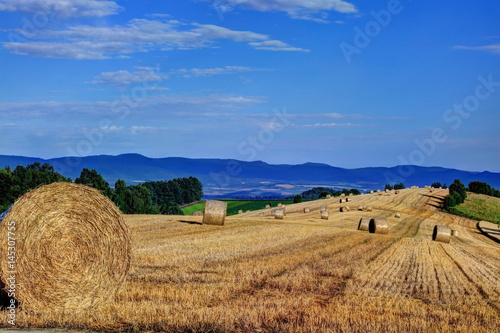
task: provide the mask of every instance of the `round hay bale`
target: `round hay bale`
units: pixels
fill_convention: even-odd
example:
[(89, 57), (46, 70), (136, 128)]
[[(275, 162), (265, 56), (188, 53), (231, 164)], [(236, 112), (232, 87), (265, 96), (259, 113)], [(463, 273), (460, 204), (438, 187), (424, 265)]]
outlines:
[(238, 209), (238, 214), (242, 214), (243, 212), (244, 211), (240, 209), (239, 211)]
[(451, 230), (452, 229), (447, 226), (440, 225), (436, 225), (434, 228), (432, 238), (435, 241), (446, 243), (450, 243), (451, 234)]
[(340, 198), (339, 203), (344, 203), (345, 201), (345, 199), (341, 199)]
[(346, 202), (348, 202), (353, 201), (349, 199), (351, 198), (346, 198)]
[(331, 199), (332, 197), (329, 193), (327, 196), (326, 194), (326, 199)]
[(341, 195), (341, 197), (345, 197), (345, 193), (341, 193), (340, 197)]
[(370, 194), (373, 194), (375, 192), (372, 190), (370, 190)]
[(201, 211), (196, 211), (191, 215), (196, 216), (203, 216), (203, 212)]
[(361, 218), (358, 225), (358, 230), (367, 231), (369, 230), (370, 218)]
[[(14, 267), (6, 260), (0, 260), (0, 276), (4, 279), (10, 276), (9, 271), (15, 271), (16, 285), (16, 298), (25, 309), (61, 309), (70, 310), (74, 312), (91, 308), (101, 305), (112, 299), (126, 278), (130, 265), (130, 238), (128, 229), (118, 208), (97, 190), (86, 186), (69, 183), (55, 183), (40, 187), (25, 194), (16, 201), (0, 226), (0, 258), (7, 258), (8, 247), (14, 245), (16, 254)], [(15, 244), (8, 244), (8, 231), (15, 233)], [(15, 230), (8, 230), (9, 226), (15, 226)]]
[(248, 213), (252, 211), (248, 210), (245, 212)]
[(381, 191), (382, 190), (377, 190), (377, 193), (380, 193)]
[(224, 225), (226, 216), (227, 204), (226, 202), (214, 200), (206, 200), (205, 204), (205, 208), (203, 220), (203, 224), (212, 225)]
[(354, 196), (354, 194), (352, 193), (350, 193), (349, 196)]
[(394, 216), (397, 218), (400, 218), (401, 217), (401, 213), (400, 212), (396, 212)]
[(452, 231), (451, 235), (455, 237), (458, 236), (459, 236), (459, 231), (457, 230), (452, 230)]
[(259, 215), (259, 217), (263, 217), (265, 215), (264, 212), (260, 212)]
[(383, 234), (388, 234), (389, 228), (387, 221), (385, 218), (373, 218), (370, 220), (369, 227), (369, 231), (370, 233)]
[(395, 190), (395, 192), (394, 192), (396, 195), (400, 193), (400, 191), (399, 190)]
[(341, 212), (345, 212), (349, 211), (349, 207), (347, 206), (341, 206), (339, 210)]
[(278, 203), (278, 207), (282, 207), (283, 204), (282, 203)]
[(367, 206), (366, 209), (366, 211), (371, 212), (373, 211), (373, 208), (371, 206)]
[(365, 206), (363, 205), (359, 205), (358, 208), (359, 211), (364, 211), (365, 210)]
[(329, 212), (327, 211), (322, 211), (321, 214), (321, 219), (323, 219), (328, 220), (329, 218)]
[(305, 207), (303, 210), (304, 213), (310, 213), (310, 208), (309, 207)]
[(320, 211), (326, 211), (327, 210), (326, 206), (321, 206)]
[(268, 203), (265, 207), (266, 209), (270, 209), (271, 207)]
[(279, 209), (281, 210), (276, 210), (274, 215), (275, 219), (283, 219), (284, 215), (284, 210), (283, 210)]
[(276, 210), (271, 210), (271, 214), (273, 217), (276, 213)]

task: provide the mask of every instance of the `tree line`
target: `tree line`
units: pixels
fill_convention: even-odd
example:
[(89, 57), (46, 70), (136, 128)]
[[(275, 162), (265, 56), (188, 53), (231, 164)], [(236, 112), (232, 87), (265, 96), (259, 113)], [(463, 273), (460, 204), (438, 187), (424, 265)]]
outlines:
[[(203, 188), (201, 183), (196, 177), (180, 178), (164, 181), (151, 181), (136, 185), (127, 186), (125, 181), (121, 179), (117, 180), (113, 189), (95, 169), (84, 168), (79, 177), (75, 178), (75, 183), (89, 186), (98, 190), (113, 201), (124, 214), (169, 214), (182, 215), (183, 213), (179, 206), (195, 201), (199, 201), (203, 196)], [(13, 171), (9, 166), (0, 170), (0, 212), (4, 211), (26, 192), (39, 186), (57, 182), (71, 182), (72, 180), (63, 176), (54, 170), (51, 164), (36, 162), (27, 166), (17, 166)]]

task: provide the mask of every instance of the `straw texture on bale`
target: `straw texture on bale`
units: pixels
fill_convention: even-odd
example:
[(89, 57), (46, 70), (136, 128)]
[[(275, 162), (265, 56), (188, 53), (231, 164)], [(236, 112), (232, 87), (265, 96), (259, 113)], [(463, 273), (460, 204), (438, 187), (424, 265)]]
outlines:
[(195, 211), (194, 213), (193, 211), (193, 216), (203, 216), (203, 212), (201, 211)]
[(274, 215), (275, 219), (283, 219), (284, 215), (284, 210), (283, 210), (279, 209), (281, 210), (276, 210)]
[(365, 210), (365, 206), (363, 205), (359, 205), (358, 208), (359, 211), (364, 211)]
[(310, 213), (310, 208), (309, 207), (305, 207), (303, 210), (304, 213)]
[(358, 230), (367, 231), (369, 230), (370, 219), (368, 218), (361, 218), (358, 225)]
[(432, 238), (435, 241), (446, 243), (450, 243), (451, 234), (451, 230), (452, 229), (447, 226), (440, 225), (436, 225), (434, 228)]
[(344, 203), (346, 199), (341, 199), (340, 198), (339, 203)]
[(351, 198), (346, 198), (346, 202), (348, 202), (353, 201), (349, 199)]
[(205, 209), (203, 217), (203, 224), (212, 225), (224, 225), (226, 216), (227, 203), (222, 201), (214, 200), (206, 200), (205, 205)]
[(452, 234), (450, 235), (457, 237), (455, 236), (459, 236), (459, 231), (457, 230), (452, 230)]
[(373, 208), (371, 206), (367, 206), (366, 209), (366, 211), (371, 212), (373, 211)]
[(340, 212), (346, 212), (350, 210), (348, 206), (343, 206), (339, 208)]
[(266, 209), (272, 208), (271, 207), (268, 203), (266, 206)]
[(341, 197), (345, 197), (345, 193), (341, 193), (340, 197), (341, 195)]
[(383, 234), (388, 234), (389, 228), (387, 221), (385, 218), (373, 218), (370, 220), (369, 227), (369, 231), (370, 233)]
[(327, 211), (322, 211), (321, 214), (321, 219), (323, 219), (328, 220), (329, 218), (329, 212)]
[(326, 206), (321, 206), (320, 211), (326, 211), (327, 207), (326, 209)]
[(330, 199), (332, 197), (329, 193), (327, 196), (326, 194), (326, 199)]
[[(111, 201), (96, 190), (86, 186), (69, 183), (54, 183), (50, 185), (40, 187), (25, 194), (16, 201), (0, 226), (0, 254), (2, 258), (7, 258), (8, 225), (15, 225), (16, 245), (16, 298), (25, 309), (66, 309), (74, 312), (91, 308), (105, 303), (113, 297), (126, 278), (130, 265), (130, 238), (128, 229), (119, 210)], [(11, 269), (7, 260), (0, 260), (0, 276), (5, 279)]]
[(395, 215), (396, 218), (400, 218), (401, 217), (401, 213), (400, 212), (396, 212)]
[(273, 217), (276, 213), (276, 210), (271, 210), (271, 214)]

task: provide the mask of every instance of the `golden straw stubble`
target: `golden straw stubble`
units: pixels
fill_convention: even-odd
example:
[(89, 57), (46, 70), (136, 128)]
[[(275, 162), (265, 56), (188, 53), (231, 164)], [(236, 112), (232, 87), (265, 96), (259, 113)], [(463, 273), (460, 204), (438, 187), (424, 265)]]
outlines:
[[(113, 202), (94, 189), (86, 186), (69, 183), (54, 183), (28, 192), (16, 201), (0, 226), (0, 276), (5, 283), (14, 267), (15, 275), (15, 297), (24, 308), (37, 309), (57, 309), (76, 310), (89, 308), (104, 304), (112, 298), (125, 280), (130, 266), (130, 238), (128, 229), (119, 210)], [(16, 241), (14, 247), (15, 259), (14, 265), (7, 260), (7, 251), (13, 249), (8, 242), (9, 231), (13, 232)], [(13, 231), (8, 229), (9, 226), (16, 226)]]

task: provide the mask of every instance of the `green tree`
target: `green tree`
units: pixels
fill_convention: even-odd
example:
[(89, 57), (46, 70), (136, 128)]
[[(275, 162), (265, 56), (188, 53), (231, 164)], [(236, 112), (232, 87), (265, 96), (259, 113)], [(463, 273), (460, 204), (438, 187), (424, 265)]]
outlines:
[(392, 190), (393, 188), (393, 186), (389, 184), (386, 184), (385, 186), (385, 190)]
[(76, 184), (80, 184), (92, 187), (100, 191), (105, 195), (111, 198), (111, 190), (108, 183), (104, 179), (95, 169), (89, 170), (91, 169), (84, 168), (81, 172), (80, 176), (74, 180)]
[(488, 184), (484, 182), (476, 181), (471, 181), (468, 186), (469, 191), (474, 193), (483, 194), (491, 196), (494, 196), (496, 191)]
[(405, 185), (401, 182), (402, 183), (395, 184), (393, 188), (395, 189), (393, 190), (400, 190), (405, 189)]
[(115, 183), (115, 189), (113, 197), (113, 201), (124, 214), (130, 214), (134, 212), (132, 192), (126, 185), (125, 180), (118, 179)]
[(350, 189), (352, 190), (348, 191), (354, 195), (359, 195), (362, 193), (357, 189)]
[[(466, 189), (464, 184), (459, 179), (455, 179), (455, 181), (450, 185), (449, 190), (450, 194), (455, 196), (456, 201), (456, 205), (460, 204), (464, 202), (466, 198)], [(453, 193), (457, 193), (456, 195)]]
[(456, 205), (456, 203), (455, 199), (453, 195), (446, 195), (444, 199), (443, 208), (446, 210), (450, 210), (450, 208)]
[(439, 182), (435, 182), (431, 184), (431, 187), (435, 188), (439, 188), (442, 187), (441, 183)]
[(158, 212), (153, 206), (149, 189), (143, 184), (141, 184), (133, 187), (133, 210), (135, 214), (158, 214)]
[(331, 195), (332, 194), (328, 191), (322, 191), (319, 196), (319, 199), (324, 198), (326, 198), (327, 195)]
[(294, 196), (294, 198), (293, 202), (296, 203), (301, 203), (302, 201), (302, 195), (300, 194), (298, 194)]

